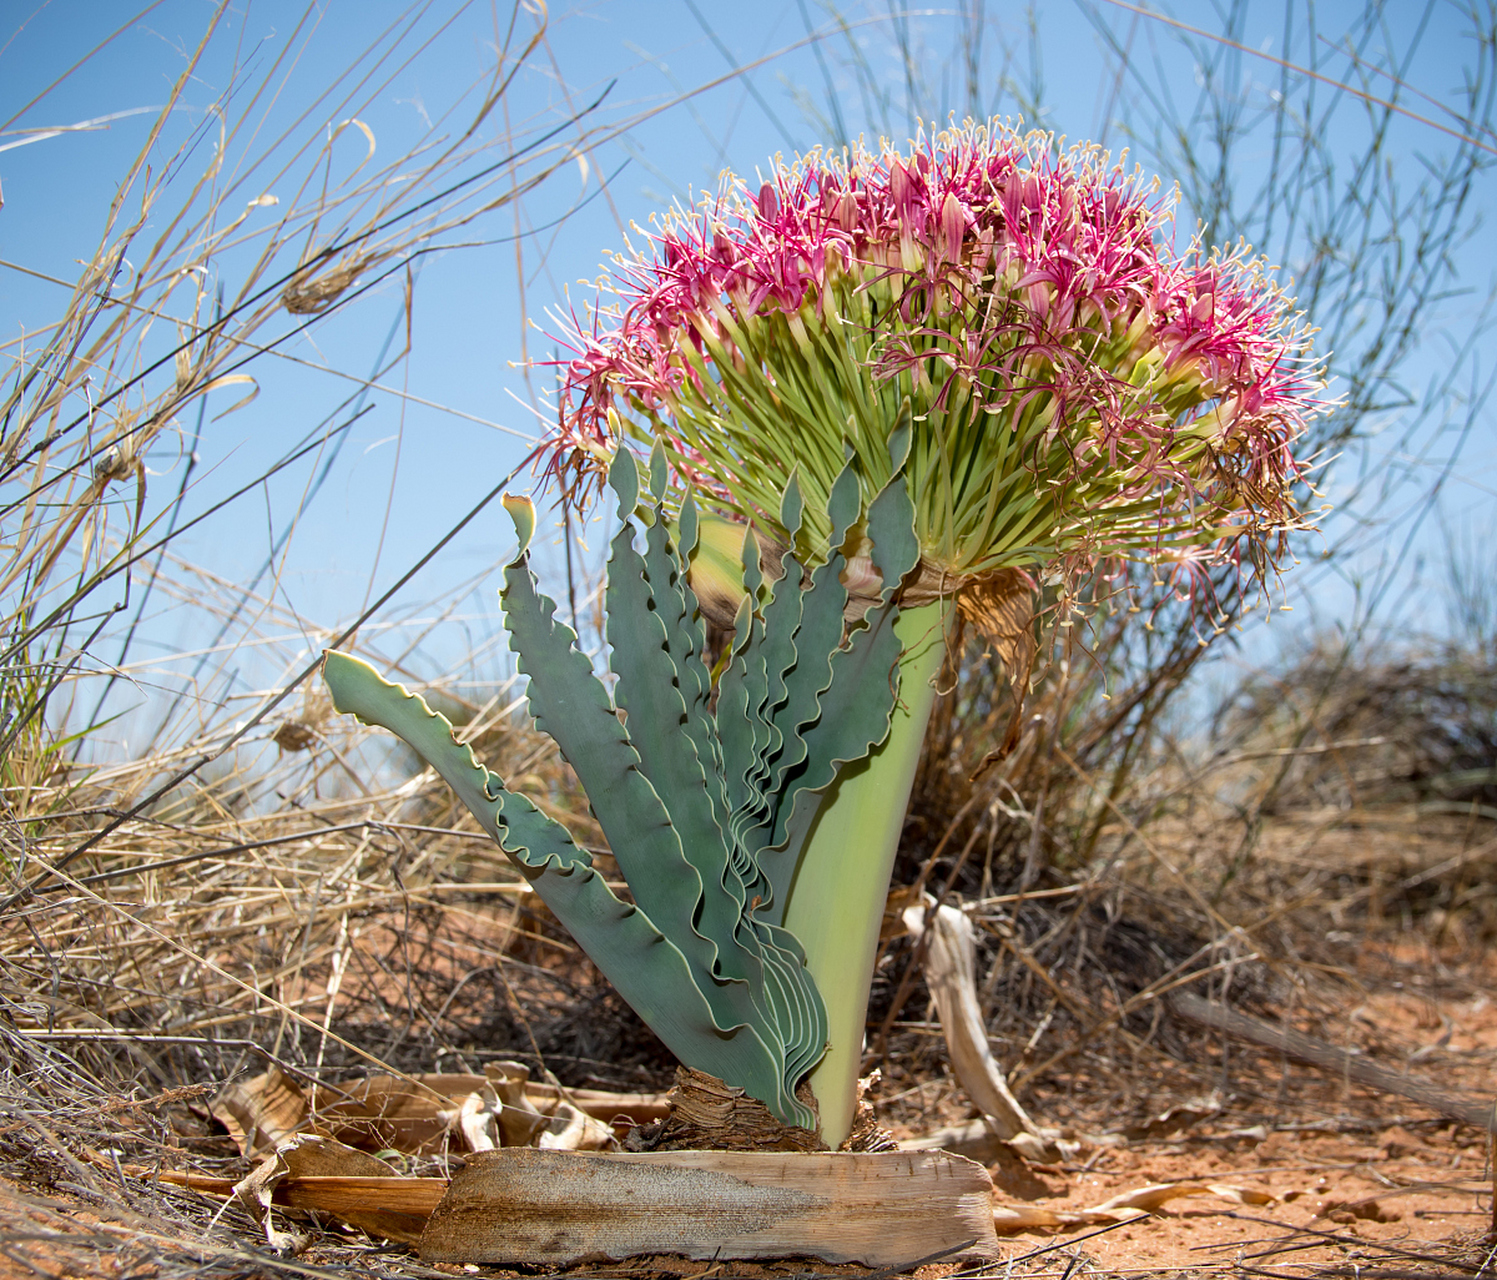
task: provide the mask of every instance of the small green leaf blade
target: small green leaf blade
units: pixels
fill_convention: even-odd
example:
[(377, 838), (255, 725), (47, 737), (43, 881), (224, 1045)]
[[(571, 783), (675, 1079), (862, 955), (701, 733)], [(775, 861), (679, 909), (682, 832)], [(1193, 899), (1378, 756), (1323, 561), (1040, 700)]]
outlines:
[(667, 649), (674, 664), (686, 712), (683, 731), (691, 741), (705, 776), (714, 816), (721, 830), (727, 831), (729, 810), (723, 788), (721, 747), (715, 720), (710, 713), (711, 679), (704, 662), (705, 632), (686, 569), (696, 547), (698, 524), (695, 502), (689, 492), (682, 502), (675, 546), (671, 542), (667, 521), (658, 518), (646, 533), (646, 572), (656, 609), (667, 631)]
[(768, 687), (768, 675), (762, 647), (763, 622), (754, 610), (762, 580), (757, 540), (750, 529), (744, 537), (742, 555), (743, 577), (747, 593), (739, 604), (731, 660), (719, 683), (717, 718), (722, 749), (725, 790), (730, 809), (730, 838), (736, 842), (743, 824), (763, 803), (763, 793), (756, 784), (769, 731), (762, 718)]
[(422, 697), (384, 679), (371, 665), (354, 656), (334, 650), (326, 650), (323, 659), (323, 675), (337, 712), (355, 715), (362, 723), (386, 728), (404, 740), (439, 773), (492, 838), (499, 841), (498, 792), (503, 783), (476, 759), (471, 747), (456, 742), (449, 721), (431, 710)]
[[(829, 682), (812, 698), (808, 690), (795, 691), (802, 715), (815, 703), (815, 720), (799, 727), (795, 740), (799, 745), (775, 775), (777, 806), (758, 861), (772, 887), (770, 919), (779, 921), (801, 849), (823, 793), (842, 766), (861, 759), (886, 738), (898, 688), (902, 645), (893, 628), (899, 612), (895, 599), (902, 580), (918, 564), (920, 552), (914, 529), (915, 514), (903, 474), (897, 473), (870, 504), (866, 528), (873, 544), (870, 556), (883, 581), (879, 600), (844, 647), (832, 649), (828, 659)], [(826, 602), (808, 599), (804, 612), (811, 625), (830, 630), (830, 611)], [(820, 665), (812, 663), (808, 634), (803, 660), (820, 681)], [(850, 508), (842, 497), (837, 515), (845, 518)], [(829, 592), (829, 600), (838, 600), (838, 592)]]
[(773, 921), (779, 923), (804, 836), (819, 804), (821, 794), (835, 780), (840, 767), (863, 758), (886, 737), (897, 692), (902, 646), (893, 629), (898, 607), (892, 603), (869, 611), (864, 627), (853, 633), (848, 647), (833, 654), (833, 681), (819, 697), (819, 718), (800, 732), (806, 751), (801, 763), (787, 770), (773, 824), (758, 862), (772, 885)]

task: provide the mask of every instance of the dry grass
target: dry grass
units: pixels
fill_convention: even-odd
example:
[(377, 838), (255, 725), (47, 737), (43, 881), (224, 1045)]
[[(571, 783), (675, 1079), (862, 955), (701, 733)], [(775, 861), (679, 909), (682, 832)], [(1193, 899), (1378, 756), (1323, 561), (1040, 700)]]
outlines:
[[(215, 422), (249, 405), (279, 361), (308, 364), (285, 348), (386, 285), (404, 288), (408, 336), (416, 267), (474, 219), (523, 198), (576, 156), (580, 126), (533, 121), (529, 134), (484, 128), (525, 59), (545, 38), (544, 14), (515, 8), (508, 29), (497, 27), (491, 74), (462, 94), (415, 152), (378, 159), (374, 132), (360, 119), (419, 49), (441, 26), (419, 10), (337, 65), (317, 68), (319, 90), (289, 119), (277, 111), (280, 96), (297, 92), (299, 58), (316, 25), (310, 7), (274, 56), (230, 67), (228, 89), (205, 111), (190, 111), (184, 97), (211, 52), (221, 58), (243, 35), (232, 9), (215, 9), (103, 217), (98, 245), (75, 281), (52, 280), (70, 291), (55, 322), (8, 346), (9, 386), (0, 402), (0, 524), (6, 553), (0, 583), (0, 755), (8, 813), (22, 816), (68, 806), (57, 725), (85, 738), (97, 731), (113, 680), (132, 678), (124, 666), (86, 689), (93, 707), (54, 704), (65, 685), (98, 671), (102, 638), (126, 626), (119, 664), (136, 656), (129, 649), (153, 589), (170, 592), (169, 551), (194, 526), (232, 509), (283, 470), (332, 450), (360, 414), (334, 415), (225, 497), (194, 511), (196, 452), (211, 399)], [(177, 451), (174, 499), (147, 501), (147, 466), (174, 439)], [(224, 590), (224, 606), (235, 616), (255, 602)], [(367, 382), (375, 383), (409, 352), (400, 349)], [(167, 747), (183, 726), (169, 722), (158, 746)]]
[[(124, 1165), (243, 1171), (204, 1102), (224, 1082), (276, 1063), (296, 1078), (335, 1081), (366, 1071), (472, 1070), (491, 1058), (522, 1058), (576, 1086), (658, 1088), (674, 1065), (437, 782), (398, 750), (331, 716), (311, 677), (318, 647), (337, 637), (288, 611), (271, 590), (215, 581), (177, 559), (171, 544), (190, 520), (191, 468), (174, 503), (142, 508), (140, 459), (183, 419), (251, 393), (282, 341), (404, 273), (448, 229), (531, 188), (585, 143), (586, 121), (485, 146), (468, 126), (494, 112), (533, 34), (519, 8), (493, 75), (432, 150), (387, 168), (330, 162), (329, 147), (364, 154), (365, 136), (351, 124), (334, 140), (301, 130), (249, 149), (251, 110), (280, 68), (234, 83), (221, 114), (180, 135), (164, 111), (54, 329), (34, 338), (0, 406), (0, 513), (7, 562), (0, 583), (0, 761), (0, 1175), (34, 1193), (69, 1197), (74, 1208), (0, 1203), (35, 1226), (21, 1255), (81, 1271), (115, 1255), (142, 1274), (437, 1274), (405, 1256), (329, 1234), (312, 1261), (266, 1258), (247, 1216), (121, 1171)], [(1055, 654), (1008, 757), (984, 762), (1014, 715), (993, 660), (969, 653), (934, 723), (896, 879), (968, 906), (982, 935), (982, 997), (992, 1041), (1023, 1100), (1041, 1120), (1091, 1132), (1141, 1125), (1176, 1101), (1217, 1091), (1243, 1123), (1317, 1123), (1353, 1105), (1333, 1088), (1177, 1019), (1159, 996), (1178, 983), (1404, 1065), (1433, 1039), (1347, 1021), (1405, 980), (1431, 996), (1476, 999), (1490, 989), (1497, 849), (1491, 837), (1492, 667), (1490, 647), (1317, 650), (1274, 678), (1246, 682), (1202, 750), (1169, 739), (1171, 698), (1204, 658), (1189, 611), (1166, 608), (1147, 646), (1108, 634)], [(80, 763), (69, 736), (92, 729), (93, 694), (64, 728), (57, 710), (109, 624), (99, 591), (130, 576), (135, 587), (194, 600), (224, 633), (262, 643), (273, 685), (228, 699), (207, 677), (178, 698), (158, 737), (126, 758)], [(597, 843), (571, 773), (529, 728), (487, 638), (458, 679), (424, 679), (420, 626), (360, 631), (364, 653), (434, 699), (496, 769)], [(1470, 212), (1448, 193), (1478, 172), (1476, 152), (1462, 152), (1392, 214), (1427, 259), (1408, 254), (1379, 329), (1347, 355), (1357, 398), (1336, 429), (1349, 439), (1398, 372), (1447, 279), (1430, 265), (1462, 242)], [(909, 943), (891, 943), (877, 979), (870, 1036), (886, 1118), (909, 1133), (964, 1119)], [(1326, 323), (1347, 318), (1403, 241), (1373, 237), (1351, 256), (1312, 265)], [(324, 112), (348, 119), (404, 54), (379, 43), (329, 74)], [(1385, 196), (1377, 164), (1324, 208), (1315, 236)], [(1047, 1249), (1015, 1260), (1014, 1276), (1079, 1276), (1087, 1264)], [(1309, 182), (1320, 145), (1289, 94), (1281, 122), (1305, 143), (1295, 181)], [(299, 163), (306, 182), (278, 206), (250, 203)], [(866, 60), (854, 66), (879, 113), (900, 112)], [(1422, 1058), (1471, 1083), (1491, 1061), (1438, 1056)], [(347, 416), (288, 450), (282, 466), (330, 444)], [(1184, 163), (1204, 211), (1213, 170)], [(1008, 91), (1040, 99), (1040, 86), (1014, 71)], [(120, 650), (123, 677), (147, 673), (136, 653)], [(921, 65), (905, 44), (912, 106)], [(144, 230), (148, 203), (174, 211)], [(1227, 167), (1229, 120), (1215, 137)], [(963, 77), (974, 106), (983, 77)]]
[[(404, 775), (355, 726), (322, 721), (272, 775), (283, 790), (320, 776), (323, 799), (303, 810), (239, 817), (206, 786), (170, 817), (126, 823), (8, 913), (0, 942), (0, 1084), (11, 1123), (0, 1136), (0, 1173), (27, 1186), (146, 1215), (159, 1235), (243, 1251), (255, 1229), (229, 1212), (211, 1228), (190, 1198), (115, 1172), (114, 1163), (237, 1174), (243, 1163), (204, 1109), (208, 1092), (274, 1062), (296, 1078), (334, 1082), (371, 1071), (475, 1070), (496, 1057), (529, 1060), (569, 1084), (634, 1090), (666, 1084), (672, 1063), (427, 772)], [(1024, 858), (986, 858), (991, 822), (1016, 820), (988, 806), (976, 833), (906, 870), (967, 905), (982, 937), (981, 994), (992, 1041), (1025, 1103), (1043, 1121), (1081, 1132), (1141, 1130), (1173, 1104), (1215, 1094), (1238, 1127), (1334, 1123), (1355, 1133), (1364, 1113), (1324, 1079), (1238, 1049), (1174, 1014), (1162, 996), (1177, 986), (1195, 989), (1341, 1045), (1352, 1039), (1395, 1067), (1427, 1046), (1431, 1032), (1346, 1019), (1410, 981), (1424, 998), (1472, 1000), (1491, 987), (1485, 947), (1497, 853), (1487, 820), (1420, 812), (1415, 804), (1325, 806), (1312, 783), (1278, 788), (1278, 807), (1234, 877), (1224, 877), (1221, 851), (1242, 829), (1238, 807), (1212, 798), (1194, 774), (1173, 763), (1148, 774), (1097, 833), (1097, 857), (1086, 865), (1041, 865), (1023, 891)], [(883, 1065), (880, 1106), (902, 1133), (963, 1121), (968, 1105), (950, 1080), (908, 942), (891, 943), (875, 994), (870, 1064)], [(588, 833), (571, 776), (498, 690), (485, 708), (465, 707), (488, 760)], [(85, 805), (36, 828), (27, 850), (32, 873), (58, 860), (99, 818)], [(1228, 794), (1268, 781), (1281, 756), (1240, 750)], [(1478, 1085), (1490, 1061), (1452, 1057), (1442, 1078)], [(315, 1258), (341, 1267), (365, 1256), (327, 1239)], [(1153, 818), (1144, 829), (1124, 815), (1151, 793)], [(380, 1265), (417, 1275), (409, 1259), (384, 1256)]]

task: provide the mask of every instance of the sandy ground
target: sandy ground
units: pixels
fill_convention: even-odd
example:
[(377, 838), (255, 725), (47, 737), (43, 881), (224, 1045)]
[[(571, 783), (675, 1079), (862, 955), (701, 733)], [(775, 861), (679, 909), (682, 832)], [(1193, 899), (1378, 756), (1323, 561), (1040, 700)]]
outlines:
[[(1486, 1136), (1472, 1127), (1408, 1113), (1387, 1098), (1344, 1092), (1337, 1116), (1303, 1127), (1233, 1137), (1230, 1111), (1176, 1138), (1094, 1148), (1080, 1165), (1026, 1166), (1011, 1156), (993, 1165), (1002, 1203), (1067, 1211), (1083, 1209), (1154, 1183), (1195, 1182), (1269, 1193), (1271, 1203), (1247, 1205), (1209, 1194), (1174, 1200), (1152, 1215), (1119, 1225), (1033, 1229), (1001, 1236), (1003, 1259), (988, 1275), (1267, 1273), (1288, 1276), (1385, 1271), (1471, 1274), (1491, 1259), (1492, 1191)], [(196, 1239), (159, 1219), (142, 1196), (139, 1212), (124, 1212), (73, 1196), (0, 1184), (0, 1277), (114, 1277), (286, 1275), (251, 1234), (207, 1232)], [(801, 1261), (770, 1267), (649, 1259), (583, 1272), (623, 1276), (866, 1274), (863, 1270)], [(350, 1237), (333, 1232), (289, 1264), (305, 1273), (367, 1275), (375, 1258), (409, 1276), (413, 1261), (407, 1253), (373, 1254), (367, 1241), (356, 1262), (349, 1255)], [(434, 1270), (455, 1275), (515, 1273), (441, 1265)], [(958, 1271), (948, 1263), (920, 1269), (929, 1280)]]
[[(1148, 1216), (1121, 1223), (1033, 1227), (1001, 1235), (1002, 1259), (983, 1268), (940, 1263), (921, 1269), (921, 1278), (1134, 1275), (1322, 1276), (1385, 1280), (1484, 1275), (1497, 1269), (1491, 1152), (1486, 1130), (1442, 1116), (1393, 1093), (1375, 1093), (1271, 1051), (1204, 1036), (1195, 1061), (1102, 1038), (1036, 1081), (1024, 1098), (1034, 1115), (1080, 1143), (1062, 1164), (1028, 1165), (1010, 1151), (996, 1153), (991, 1164), (1001, 1205), (1071, 1215), (1154, 1184), (1189, 1183), (1228, 1189), (1172, 1200)], [(50, 1186), (0, 1184), (0, 1280), (37, 1276), (149, 1280), (175, 1276), (280, 1277), (502, 1275), (497, 1269), (423, 1264), (410, 1252), (328, 1227), (295, 1259), (272, 1259), (247, 1216), (195, 1192), (152, 1189), (96, 1163), (87, 1169), (75, 1168)], [(1318, 1013), (1293, 1020), (1299, 1030), (1481, 1106), (1497, 1097), (1497, 965), (1480, 943), (1457, 938), (1442, 952), (1425, 936), (1391, 930), (1375, 943), (1348, 933), (1334, 988), (1346, 994), (1340, 1008), (1318, 997)], [(937, 1038), (907, 1080), (891, 1078), (882, 1086), (881, 1115), (901, 1137), (962, 1122), (973, 1114), (946, 1075)], [(867, 1276), (863, 1269), (792, 1260), (771, 1266), (641, 1259), (573, 1274), (638, 1278)], [(228, 1140), (202, 1133), (180, 1155), (219, 1144), (217, 1171), (229, 1172)], [(906, 1036), (925, 1035), (911, 1010)]]
[[(1010, 1258), (1059, 1245), (1049, 1258), (1080, 1258), (1109, 1273), (1267, 1268), (1279, 1274), (1318, 1273), (1332, 1268), (1419, 1267), (1418, 1258), (1447, 1257), (1452, 1248), (1462, 1259), (1492, 1262), (1481, 1241), (1495, 1226), (1489, 1134), (1391, 1096), (1357, 1088), (1270, 1053), (1254, 1052), (1235, 1061), (1233, 1076), (1242, 1095), (1173, 1135), (1093, 1148), (1074, 1165), (1029, 1168), (1016, 1178), (1012, 1160), (993, 1168), (1004, 1201), (1059, 1210), (1086, 1207), (1152, 1183), (1195, 1182), (1269, 1193), (1273, 1202), (1247, 1206), (1212, 1194), (1171, 1201), (1150, 1217), (1113, 1228), (1026, 1232), (1005, 1238)], [(1491, 965), (1450, 966), (1416, 948), (1395, 947), (1361, 957), (1366, 998), (1347, 1010), (1337, 1039), (1353, 1042), (1383, 1065), (1398, 1068), (1456, 1095), (1483, 1101), (1497, 1096), (1492, 1067), (1497, 1057), (1497, 1004), (1490, 996)], [(1153, 1123), (1162, 1129), (1172, 1122), (1167, 1106)], [(1175, 1114), (1189, 1116), (1190, 1099), (1179, 1098)], [(1338, 1027), (1319, 1028), (1330, 1039)]]

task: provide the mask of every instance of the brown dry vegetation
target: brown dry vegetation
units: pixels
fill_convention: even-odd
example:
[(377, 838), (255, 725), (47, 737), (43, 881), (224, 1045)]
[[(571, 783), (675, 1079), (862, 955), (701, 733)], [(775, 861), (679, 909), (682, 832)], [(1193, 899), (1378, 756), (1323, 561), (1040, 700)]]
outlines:
[[(369, 272), (400, 271), (438, 231), (537, 183), (586, 144), (579, 121), (568, 138), (395, 230), (381, 173), (279, 210), (225, 325), (195, 272), (258, 187), (226, 192), (207, 174), (197, 214), (141, 248), (129, 293), (99, 288), (140, 229), (119, 207), (59, 326), (7, 393), (0, 476), (7, 537), (0, 883), (0, 1275), (279, 1276), (448, 1274), (329, 1223), (298, 1258), (269, 1256), (257, 1225), (234, 1204), (156, 1180), (138, 1169), (241, 1176), (246, 1164), (207, 1106), (222, 1085), (277, 1064), (297, 1081), (338, 1083), (371, 1072), (470, 1071), (515, 1058), (572, 1086), (656, 1090), (674, 1065), (429, 773), (327, 711), (302, 640), (331, 638), (260, 590), (243, 591), (171, 559), (131, 507), (149, 441), (275, 335), (356, 302)], [(1093, 654), (1057, 653), (1005, 760), (986, 759), (1014, 714), (991, 656), (967, 652), (933, 724), (895, 879), (965, 908), (980, 929), (980, 994), (992, 1045), (1028, 1109), (1082, 1144), (1064, 1164), (1036, 1167), (997, 1147), (983, 1152), (1010, 1203), (1073, 1210), (1147, 1184), (1199, 1178), (1272, 1192), (1268, 1206), (1192, 1199), (1117, 1228), (1035, 1229), (1013, 1238), (1003, 1275), (1071, 1278), (1087, 1274), (1480, 1275), (1491, 1268), (1489, 1140), (1481, 1128), (1199, 1025), (1168, 999), (1189, 990), (1483, 1106), (1492, 1100), (1497, 1014), (1490, 946), (1497, 927), (1497, 713), (1490, 615), (1458, 642), (1371, 648), (1354, 629), (1237, 686), (1203, 736), (1175, 742), (1170, 701), (1206, 657), (1191, 616), (1163, 604), (1151, 644), (1092, 636)], [(1301, 298), (1328, 332), (1349, 397), (1318, 446), (1353, 443), (1436, 315), (1450, 262), (1475, 225), (1467, 197), (1490, 149), (1468, 138), (1424, 185), (1395, 183), (1377, 139), (1343, 186), (1287, 71), (1278, 127), (1299, 146), (1267, 186), (1328, 194), (1302, 234), (1312, 243)], [(136, 585), (196, 600), (234, 642), (259, 641), (253, 618), (298, 637), (270, 694), (246, 708), (206, 679), (149, 749), (84, 766), (50, 697), (78, 677), (94, 636), (89, 592), (129, 574)], [(903, 1137), (967, 1122), (910, 941), (888, 943), (870, 1009), (869, 1054), (882, 1119)], [(522, 717), (511, 685), (432, 682), (366, 640), (366, 654), (434, 697), (492, 766), (597, 844), (571, 773)], [(1219, 237), (1274, 238), (1262, 201), (1230, 192), (1233, 56), (1226, 44), (1201, 54), (1206, 87), (1197, 116), (1154, 134), (1153, 151)], [(486, 159), (461, 129), (494, 106), (532, 35), (511, 27), (508, 49), (457, 131), (466, 145), (433, 154), (409, 202)], [(925, 109), (915, 57), (901, 107), (848, 44), (847, 57), (887, 123)], [(1479, 109), (1494, 50), (1487, 37), (1473, 72), (1467, 135), (1489, 136)], [(1464, 355), (1407, 428), (1412, 434), (1447, 412)], [(728, 1273), (658, 1258), (608, 1270), (620, 1276)], [(1121, 56), (1121, 113), (1143, 73)], [(157, 311), (184, 321), (183, 340), (162, 341)], [(139, 379), (140, 353), (165, 360), (160, 382)], [(1022, 106), (1040, 105), (1006, 70), (1003, 91)], [(1373, 293), (1384, 309), (1370, 338), (1360, 317)], [(796, 1261), (732, 1274), (805, 1275)]]
[[(919, 800), (908, 830), (945, 822), (945, 845), (903, 867), (969, 910), (982, 935), (980, 990), (993, 1045), (1030, 1112), (1083, 1143), (1065, 1165), (1034, 1167), (996, 1148), (986, 1154), (1009, 1202), (1075, 1210), (1149, 1183), (1203, 1179), (1271, 1192), (1277, 1203), (1253, 1208), (1190, 1199), (1117, 1229), (1035, 1230), (1016, 1238), (1021, 1275), (1085, 1264), (1110, 1271), (1276, 1269), (1276, 1275), (1322, 1274), (1336, 1266), (1465, 1272), (1492, 1220), (1486, 1134), (1415, 1104), (1198, 1026), (1170, 1004), (1170, 990), (1193, 990), (1481, 1104), (1491, 1101), (1497, 1018), (1490, 952), (1497, 845), (1479, 797), (1462, 813), (1420, 812), (1417, 798), (1326, 803), (1323, 742), (1303, 741), (1287, 756), (1265, 723), (1219, 763), (1215, 786), (1169, 762), (1145, 774), (1108, 820), (1093, 822), (1086, 788), (1063, 785), (1064, 759), (1050, 760), (1056, 838), (1098, 826), (1096, 854), (1084, 864), (993, 835), (1003, 783), (990, 769), (964, 809), (995, 815), (966, 829)], [(360, 730), (325, 722), (322, 741), (283, 756), (280, 780), (343, 774), (343, 799), (325, 799), (311, 815), (211, 821), (198, 808), (126, 826), (10, 909), (0, 947), (5, 1114), (0, 1153), (14, 1195), (41, 1197), (8, 1248), (35, 1261), (124, 1250), (149, 1275), (210, 1263), (233, 1275), (282, 1265), (254, 1255), (257, 1229), (232, 1206), (122, 1171), (125, 1165), (240, 1177), (246, 1165), (205, 1106), (219, 1084), (279, 1064), (296, 1080), (337, 1082), (377, 1071), (473, 1071), (498, 1058), (524, 1060), (571, 1085), (635, 1091), (668, 1085), (672, 1062), (429, 776), (351, 781)], [(871, 1013), (869, 1065), (883, 1069), (875, 1101), (898, 1136), (917, 1136), (968, 1121), (971, 1106), (952, 1079), (909, 942), (889, 943)], [(480, 733), (485, 756), (566, 811), (578, 805), (567, 772), (516, 717)], [(83, 805), (39, 829), (8, 826), (37, 871), (74, 844), (99, 809)], [(331, 1228), (290, 1267), (371, 1265), (370, 1248)], [(1351, 671), (1321, 699), (1323, 722), (1341, 727), (1378, 671)], [(1437, 726), (1385, 702), (1377, 736), (1412, 743)], [(1274, 812), (1255, 814), (1252, 847), (1243, 850), (1243, 796), (1265, 796), (1286, 759), (1305, 774), (1273, 788)], [(422, 1274), (409, 1256), (384, 1254), (380, 1270)], [(926, 769), (951, 764), (938, 733)], [(81, 789), (102, 808), (129, 796)], [(1152, 796), (1147, 830), (1127, 815)]]

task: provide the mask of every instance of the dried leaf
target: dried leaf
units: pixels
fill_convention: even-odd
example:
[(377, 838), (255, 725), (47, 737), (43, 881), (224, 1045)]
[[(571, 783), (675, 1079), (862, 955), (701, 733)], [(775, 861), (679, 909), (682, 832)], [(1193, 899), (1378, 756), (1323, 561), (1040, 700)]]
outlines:
[(310, 1108), (306, 1096), (297, 1084), (277, 1066), (262, 1075), (226, 1086), (210, 1103), (210, 1112), (225, 1128), (244, 1156), (253, 1159), (277, 1150), (307, 1126)]
[(594, 1118), (567, 1102), (559, 1102), (554, 1116), (540, 1134), (537, 1144), (541, 1149), (576, 1151), (594, 1151), (617, 1150), (619, 1145), (610, 1126)]
[(275, 1205), (327, 1214), (378, 1237), (409, 1244), (417, 1243), (428, 1219), (446, 1193), (449, 1184), (447, 1178), (416, 1178), (389, 1176), (311, 1176), (286, 1178), (276, 1190)]
[(1142, 1124), (1127, 1127), (1122, 1131), (1124, 1136), (1131, 1140), (1161, 1139), (1177, 1134), (1221, 1113), (1222, 1102), (1219, 1094), (1214, 1093), (1205, 1098), (1193, 1099), (1181, 1105), (1172, 1107)]
[(273, 1156), (255, 1168), (242, 1180), (233, 1186), (233, 1194), (260, 1225), (271, 1250), (279, 1256), (293, 1255), (305, 1247), (310, 1240), (305, 1234), (294, 1230), (282, 1230), (277, 1227), (270, 1211), (275, 1188), (285, 1175), (284, 1167), (277, 1157)]
[[(382, 263), (389, 255), (369, 254), (355, 254), (351, 259), (341, 265), (329, 267), (325, 259), (317, 258), (294, 277), (282, 294), (282, 303), (292, 315), (319, 314), (329, 308), (354, 282), (363, 272)], [(328, 267), (322, 273), (318, 273), (318, 267)]]
[(376, 140), (372, 128), (354, 116), (341, 122), (333, 132), (332, 140), (336, 140), (341, 134), (344, 129), (351, 125), (359, 129), (365, 137), (368, 147), (364, 160), (360, 162), (360, 168), (372, 158), (376, 149)]
[[(396, 1178), (387, 1164), (366, 1153), (319, 1135), (297, 1134), (234, 1187), (234, 1194), (260, 1223), (270, 1246), (279, 1253), (296, 1252), (307, 1240), (300, 1232), (279, 1230), (270, 1211), (273, 1204), (331, 1212), (345, 1222), (378, 1237), (410, 1243), (418, 1239), (425, 1223), (425, 1212), (411, 1212), (413, 1191), (418, 1209), (423, 1198), (430, 1202), (433, 1180)], [(374, 1194), (377, 1187), (389, 1191), (388, 1197)], [(381, 1201), (394, 1201), (400, 1208)]]
[(310, 749), (317, 740), (317, 733), (312, 727), (298, 720), (290, 719), (281, 722), (271, 740), (283, 751), (298, 752)]
[(1187, 1181), (1181, 1181), (1163, 1184), (1153, 1184), (1119, 1195), (1094, 1207), (1089, 1211), (1095, 1214), (1108, 1214), (1129, 1209), (1137, 1209), (1151, 1212), (1172, 1199), (1192, 1196), (1213, 1195), (1232, 1200), (1237, 1203), (1262, 1205), (1273, 1202), (1274, 1197), (1264, 1192), (1222, 1184), (1209, 1184)]
[(464, 1100), (482, 1091), (487, 1085), (486, 1077), (469, 1074), (428, 1073), (409, 1077), (380, 1076), (344, 1083), (320, 1093), (317, 1117), (328, 1133), (345, 1143), (367, 1150), (393, 1149), (408, 1154), (431, 1154), (448, 1142)]
[(965, 582), (957, 598), (958, 607), (964, 619), (991, 647), (1002, 663), (1018, 699), (1022, 701), (1037, 651), (1033, 625), (1036, 594), (1033, 582), (1020, 570), (1008, 569)]
[(457, 1175), (419, 1243), (421, 1256), (428, 1261), (544, 1265), (657, 1253), (727, 1259), (808, 1255), (831, 1261), (898, 1267), (946, 1248), (996, 1254), (990, 1177), (980, 1165), (945, 1153), (803, 1154), (686, 1151), (654, 1154), (592, 1155), (518, 1149), (476, 1154)]
[(1044, 1208), (1026, 1204), (1012, 1205), (995, 1206), (993, 1211), (995, 1230), (1000, 1232), (1019, 1231), (1034, 1227), (1050, 1227), (1076, 1225), (1077, 1214), (1063, 1214)]
[(252, 385), (251, 390), (226, 408), (214, 415), (212, 421), (216, 422), (253, 402), (259, 394), (259, 385)]
[(902, 914), (906, 927), (917, 939), (925, 935), (924, 976), (936, 1004), (953, 1071), (967, 1093), (1000, 1138), (1011, 1140), (1022, 1134), (1033, 1138), (1037, 1156), (1047, 1158), (1039, 1130), (1009, 1090), (1003, 1071), (991, 1052), (976, 987), (974, 931), (964, 912), (945, 904), (930, 913), (925, 902), (908, 907)]
[(447, 1148), (470, 1151), (539, 1144), (561, 1149), (604, 1150), (616, 1145), (610, 1120), (621, 1115), (631, 1126), (662, 1118), (669, 1105), (665, 1094), (627, 1094), (596, 1090), (564, 1090), (554, 1084), (530, 1081), (528, 1068), (514, 1061), (489, 1064), (485, 1074), (434, 1073), (405, 1076), (378, 1076), (318, 1088), (312, 1100), (279, 1069), (225, 1088), (212, 1103), (213, 1112), (246, 1156), (254, 1159), (276, 1150), (297, 1133), (317, 1133), (363, 1151), (395, 1150), (408, 1155), (427, 1155)]
[(1163, 1184), (1151, 1184), (1119, 1195), (1092, 1207), (1078, 1210), (1053, 1210), (1026, 1205), (1005, 1205), (994, 1207), (995, 1229), (999, 1231), (1023, 1230), (1033, 1226), (1082, 1226), (1124, 1221), (1149, 1215), (1171, 1200), (1184, 1197), (1211, 1195), (1245, 1205), (1263, 1205), (1275, 1202), (1275, 1197), (1264, 1191), (1230, 1185), (1180, 1181)]

